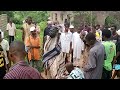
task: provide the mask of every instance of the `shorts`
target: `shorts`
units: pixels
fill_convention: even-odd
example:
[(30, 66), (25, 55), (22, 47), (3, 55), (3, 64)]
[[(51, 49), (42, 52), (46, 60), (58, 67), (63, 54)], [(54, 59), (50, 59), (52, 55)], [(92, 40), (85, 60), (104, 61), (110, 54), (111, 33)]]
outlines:
[(113, 67), (113, 69), (118, 70), (120, 70), (120, 64), (114, 64)]

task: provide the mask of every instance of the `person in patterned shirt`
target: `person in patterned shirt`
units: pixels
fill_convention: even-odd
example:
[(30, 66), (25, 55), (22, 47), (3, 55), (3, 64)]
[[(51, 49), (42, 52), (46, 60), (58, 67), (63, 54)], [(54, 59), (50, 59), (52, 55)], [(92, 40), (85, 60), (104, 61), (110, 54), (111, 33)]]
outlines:
[(67, 78), (68, 79), (84, 79), (84, 75), (81, 69), (77, 67), (74, 67), (72, 63), (67, 63), (66, 66), (66, 70), (67, 70), (69, 74)]

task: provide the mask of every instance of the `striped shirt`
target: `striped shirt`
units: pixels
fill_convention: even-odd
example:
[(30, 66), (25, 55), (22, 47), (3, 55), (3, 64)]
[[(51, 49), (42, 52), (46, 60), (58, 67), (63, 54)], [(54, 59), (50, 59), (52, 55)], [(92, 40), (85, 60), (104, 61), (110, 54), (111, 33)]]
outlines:
[(4, 79), (41, 79), (40, 73), (35, 69), (30, 66), (24, 61), (19, 61), (19, 62), (14, 65), (14, 66), (10, 68), (9, 72), (4, 76)]

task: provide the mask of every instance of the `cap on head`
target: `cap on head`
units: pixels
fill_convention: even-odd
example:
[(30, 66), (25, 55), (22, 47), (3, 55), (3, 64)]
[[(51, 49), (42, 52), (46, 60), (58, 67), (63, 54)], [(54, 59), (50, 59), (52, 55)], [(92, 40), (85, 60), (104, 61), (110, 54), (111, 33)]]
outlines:
[(48, 21), (47, 24), (52, 24), (52, 21)]
[(119, 36), (120, 34), (120, 29), (117, 31), (116, 32)]
[(71, 24), (69, 28), (71, 29), (74, 28), (73, 24), (72, 26)]
[(35, 27), (34, 26), (30, 28), (30, 32), (31, 32), (35, 30)]

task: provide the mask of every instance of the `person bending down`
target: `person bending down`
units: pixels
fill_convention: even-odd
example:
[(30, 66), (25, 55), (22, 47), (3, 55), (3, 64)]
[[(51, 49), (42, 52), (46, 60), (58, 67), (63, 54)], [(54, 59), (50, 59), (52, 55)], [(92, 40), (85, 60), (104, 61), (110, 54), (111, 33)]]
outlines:
[(67, 78), (68, 79), (85, 79), (84, 76), (84, 75), (81, 69), (77, 67), (74, 67), (72, 63), (67, 63), (66, 66), (66, 70), (67, 70), (69, 74)]

